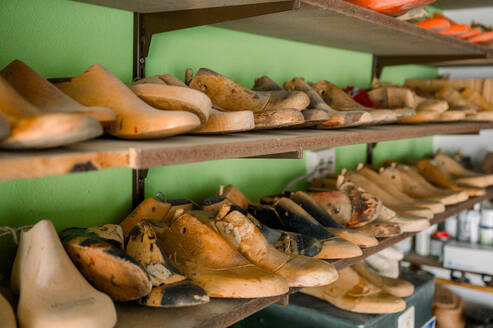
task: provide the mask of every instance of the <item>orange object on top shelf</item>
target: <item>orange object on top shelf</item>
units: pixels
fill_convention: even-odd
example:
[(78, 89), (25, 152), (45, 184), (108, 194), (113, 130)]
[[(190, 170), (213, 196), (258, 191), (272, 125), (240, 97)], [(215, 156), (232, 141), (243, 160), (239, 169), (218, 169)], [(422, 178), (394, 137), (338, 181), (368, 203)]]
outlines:
[(469, 42), (482, 44), (489, 43), (493, 42), (493, 31), (488, 31), (490, 32), (484, 32), (472, 37), (466, 40), (470, 41)]
[(436, 0), (344, 0), (346, 1), (362, 7), (388, 15), (393, 16), (397, 16), (407, 12), (407, 11), (427, 5), (434, 2)]
[(457, 37), (457, 38), (462, 39), (467, 39), (480, 34), (481, 33), (481, 29), (479, 28), (471, 28), (468, 32), (462, 35), (458, 36)]
[(422, 21), (414, 24), (423, 28), (429, 29), (437, 31), (441, 31), (450, 28), (451, 25), (449, 21), (445, 19), (439, 18), (429, 18)]
[(444, 30), (440, 31), (441, 34), (449, 35), (454, 36), (458, 36), (463, 35), (469, 32), (471, 28), (470, 27), (469, 25), (461, 24), (452, 24), (450, 27)]

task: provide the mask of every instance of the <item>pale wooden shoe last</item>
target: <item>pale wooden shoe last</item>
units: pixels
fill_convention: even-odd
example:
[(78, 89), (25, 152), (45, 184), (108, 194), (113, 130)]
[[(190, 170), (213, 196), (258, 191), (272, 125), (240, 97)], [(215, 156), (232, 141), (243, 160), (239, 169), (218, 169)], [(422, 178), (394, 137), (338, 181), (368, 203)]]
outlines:
[(17, 253), (11, 278), (18, 281), (20, 289), (20, 296), (17, 311), (20, 327), (32, 328), (84, 328), (89, 327), (100, 328), (109, 328), (114, 326), (116, 322), (116, 312), (112, 301), (108, 296), (94, 289), (84, 278), (76, 268), (66, 253), (51, 222), (45, 220), (38, 222), (30, 231), (21, 233), (21, 241)]
[(435, 163), (443, 170), (447, 172), (457, 183), (468, 186), (473, 187), (481, 188), (485, 188), (493, 184), (493, 174), (485, 175), (463, 168), (462, 166), (453, 159), (440, 151), (438, 151), (434, 158)]
[(128, 87), (101, 65), (93, 65), (86, 72), (73, 78), (69, 81), (55, 84), (61, 90), (77, 101), (87, 106), (104, 106), (113, 109), (117, 114), (117, 120), (106, 126), (106, 130), (109, 134), (126, 139), (142, 139), (159, 138), (188, 132), (200, 127), (200, 120), (196, 115), (183, 111), (167, 111), (159, 110), (148, 105), (134, 94)]
[(301, 292), (318, 298), (328, 302), (337, 307), (352, 312), (373, 314), (396, 313), (405, 309), (406, 304), (402, 299), (385, 293), (379, 288), (369, 282), (360, 276), (352, 269), (349, 267), (339, 271), (339, 279), (335, 282), (327, 286), (319, 287), (303, 288)]
[(186, 111), (194, 114), (198, 116), (202, 124), (206, 123), (209, 117), (212, 105), (210, 98), (198, 91), (185, 87), (152, 83), (143, 83), (131, 86), (129, 87), (133, 92), (152, 107), (164, 110), (179, 111)]
[[(177, 214), (175, 218), (171, 221), (169, 226), (165, 226), (159, 234), (159, 244), (176, 267), (188, 277), (204, 289), (212, 297), (250, 298), (255, 297), (265, 297), (285, 294), (288, 290), (288, 284), (286, 280), (278, 275), (264, 271), (247, 260), (235, 250), (218, 234), (209, 226), (211, 220), (214, 216), (214, 212), (192, 211), (181, 215)], [(197, 218), (202, 215), (202, 219)]]
[(238, 84), (232, 80), (209, 69), (201, 68), (190, 83), (190, 87), (203, 92), (211, 98), (212, 102), (221, 108), (228, 111), (249, 110), (255, 111), (260, 110), (277, 109), (290, 108), (300, 110), (305, 109), (309, 103), (308, 97), (303, 92), (291, 92), (283, 90), (275, 91), (253, 91)]
[(288, 127), (300, 125), (304, 123), (305, 121), (303, 114), (299, 110), (293, 109), (273, 109), (269, 110), (254, 111), (253, 114), (254, 118), (255, 130), (260, 130), (278, 128)]
[(398, 297), (408, 297), (414, 293), (414, 286), (407, 281), (399, 279), (395, 279), (382, 276), (378, 274), (369, 268), (362, 262), (359, 262), (351, 266), (359, 275), (366, 279), (371, 283), (380, 288), (384, 291), (391, 295)]
[(434, 95), (437, 99), (441, 99), (447, 101), (451, 110), (457, 110), (464, 111), (468, 112), (473, 111), (475, 112), (479, 110), (479, 107), (471, 103), (463, 97), (461, 95), (458, 91), (450, 87), (444, 87)]
[(360, 227), (355, 228), (355, 230), (366, 233), (377, 238), (382, 238), (393, 237), (398, 235), (402, 232), (399, 224), (388, 221), (383, 221), (377, 220)]
[(23, 62), (18, 60), (14, 60), (0, 72), (0, 75), (4, 77), (16, 90), (21, 95), (27, 100), (43, 112), (52, 113), (75, 113), (88, 115), (102, 123), (107, 123), (116, 120), (116, 113), (109, 108), (96, 106), (94, 107), (87, 107), (77, 102), (62, 92)]
[(15, 328), (17, 327), (17, 323), (15, 315), (11, 305), (0, 292), (0, 319), (3, 328)]
[(43, 113), (37, 108), (19, 95), (4, 78), (0, 76), (0, 114), (9, 122), (11, 131), (9, 137), (0, 142), (0, 148), (19, 149), (40, 149), (61, 146), (93, 138), (100, 136), (103, 132), (102, 128), (98, 121), (85, 115), (69, 113)]

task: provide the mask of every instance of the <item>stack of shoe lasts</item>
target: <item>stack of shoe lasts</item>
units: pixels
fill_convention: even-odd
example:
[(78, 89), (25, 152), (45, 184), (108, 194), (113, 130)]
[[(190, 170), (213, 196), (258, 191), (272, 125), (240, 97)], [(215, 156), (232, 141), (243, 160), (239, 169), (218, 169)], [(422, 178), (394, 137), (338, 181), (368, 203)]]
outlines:
[(391, 123), (411, 117), (416, 114), (412, 108), (394, 109), (377, 109), (363, 106), (349, 96), (345, 91), (333, 84), (327, 81), (320, 81), (311, 85), (315, 91), (319, 94), (328, 105), (337, 110), (342, 111), (365, 111), (370, 113), (372, 117), (372, 124), (378, 124)]
[(99, 107), (86, 107), (76, 102), (61, 92), (25, 64), (16, 60), (0, 71), (0, 148), (17, 149), (41, 149), (68, 145), (77, 142), (99, 137), (103, 132), (100, 122), (105, 125), (115, 119), (115, 114), (111, 109)]
[[(52, 223), (46, 220), (41, 220), (27, 232), (22, 232), (11, 275), (11, 289), (20, 296), (17, 308), (17, 316), (20, 327), (52, 327), (56, 328), (69, 327), (81, 328), (86, 327), (107, 328), (114, 327), (117, 318), (114, 305), (109, 296), (94, 289), (76, 268), (65, 251)], [(103, 253), (97, 254), (91, 254), (99, 261), (99, 257), (118, 257), (117, 253), (113, 255)], [(114, 270), (125, 269), (125, 265), (120, 265)], [(4, 317), (2, 317), (2, 328), (4, 325)], [(81, 247), (91, 247), (89, 244)], [(109, 262), (108, 269), (112, 269)]]
[[(448, 102), (451, 111), (459, 112), (463, 112), (465, 116), (464, 120), (471, 121), (493, 121), (493, 112), (491, 108), (487, 102), (482, 101), (481, 97), (474, 97), (474, 93), (469, 89), (464, 89), (462, 93), (455, 89), (448, 87), (444, 87), (434, 95), (438, 99), (442, 99)], [(476, 103), (482, 104), (484, 106), (482, 108), (471, 101), (469, 101), (466, 97), (473, 99), (477, 99)]]
[(452, 158), (438, 151), (434, 158), (430, 160), (420, 160), (415, 162), (416, 168), (420, 174), (435, 185), (457, 191), (464, 191), (471, 197), (485, 195), (485, 188), (492, 185), (493, 181), (492, 180), (491, 175), (484, 175), (464, 168)]
[(439, 284), (435, 286), (435, 290), (433, 302), (433, 314), (436, 318), (436, 324), (437, 328), (464, 328), (465, 326), (464, 313), (465, 303), (463, 299), (449, 289)]
[(254, 117), (255, 129), (267, 129), (296, 126), (305, 122), (301, 111), (305, 109), (309, 104), (309, 98), (302, 92), (292, 92), (284, 90), (255, 91), (246, 88), (226, 77), (211, 70), (202, 67), (193, 78), (189, 76), (191, 79), (189, 83), (190, 88), (200, 91), (207, 95), (211, 100), (215, 108), (224, 112), (252, 111)]
[[(403, 232), (414, 232), (421, 231), (429, 227), (428, 218), (432, 218), (433, 212), (427, 206), (431, 206), (438, 211), (443, 211), (443, 205), (431, 203), (416, 204), (416, 201), (402, 194), (391, 185), (389, 186), (384, 183), (378, 173), (367, 167), (360, 165), (357, 172), (350, 172), (344, 169), (338, 178), (313, 179), (312, 186), (318, 188), (338, 189), (341, 192), (347, 193), (350, 198), (354, 197), (354, 191), (358, 191), (362, 196), (363, 199), (375, 199), (382, 204), (374, 214), (374, 222), (367, 222), (356, 229), (367, 232), (377, 237), (388, 237), (397, 235)], [(359, 203), (364, 204), (363, 209), (368, 211), (368, 203)], [(318, 199), (322, 203), (328, 200)], [(334, 203), (334, 201), (330, 201), (329, 204)]]
[(359, 313), (376, 314), (395, 313), (403, 311), (406, 306), (406, 302), (401, 298), (411, 296), (414, 292), (414, 286), (408, 282), (403, 280), (384, 277), (379, 275), (362, 263), (358, 263), (339, 271), (339, 279), (335, 282), (329, 285), (321, 287), (303, 288), (301, 292), (315, 297), (328, 302), (337, 307), (344, 310)]
[(411, 10), (425, 6), (434, 2), (436, 0), (397, 0), (399, 1), (391, 0), (344, 0), (346, 1), (365, 8), (387, 15), (392, 16), (398, 16), (403, 14)]
[[(303, 255), (324, 259), (336, 259), (360, 256), (362, 253), (359, 247), (371, 247), (379, 244), (376, 239), (366, 234), (346, 229), (338, 223), (320, 206), (304, 192), (287, 193), (282, 195), (269, 196), (263, 197), (260, 204), (254, 204), (246, 199), (240, 191), (233, 186), (228, 185), (220, 193), (234, 204), (247, 210), (255, 222), (259, 222), (259, 228), (270, 242), (281, 250), (289, 252), (289, 247), (285, 247), (288, 241), (290, 245), (297, 243), (301, 240), (308, 240), (314, 238), (323, 246), (318, 254), (310, 255)], [(280, 235), (285, 237), (275, 237)]]
[(449, 105), (444, 99), (435, 99), (427, 95), (419, 96), (411, 89), (373, 80), (372, 85), (372, 90), (368, 92), (369, 98), (387, 107), (396, 108), (411, 108), (415, 110), (415, 115), (401, 120), (398, 123), (417, 123), (430, 122), (453, 121), (464, 119), (465, 114), (456, 112), (449, 111)]
[[(201, 121), (201, 127), (191, 132), (194, 134), (223, 134), (253, 130), (255, 127), (253, 112), (248, 110), (229, 112), (223, 112), (218, 110), (213, 107), (210, 99), (204, 94), (190, 88), (184, 83), (176, 77), (168, 74), (154, 76), (137, 81), (130, 84), (130, 88), (143, 100), (150, 105), (163, 110), (170, 109), (170, 95), (169, 90), (176, 91), (177, 96), (183, 97), (185, 93), (190, 94), (190, 107), (180, 107), (184, 110), (188, 110), (197, 115)], [(193, 102), (197, 103), (194, 106)]]

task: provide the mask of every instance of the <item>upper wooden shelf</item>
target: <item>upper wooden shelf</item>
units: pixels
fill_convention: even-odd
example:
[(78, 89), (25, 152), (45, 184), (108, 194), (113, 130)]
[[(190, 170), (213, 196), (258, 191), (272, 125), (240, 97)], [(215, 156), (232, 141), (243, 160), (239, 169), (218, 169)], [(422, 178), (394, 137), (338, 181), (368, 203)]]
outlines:
[(450, 9), (463, 9), (472, 8), (489, 7), (493, 7), (493, 0), (439, 0), (435, 2), (432, 5), (441, 9), (447, 10)]
[(275, 130), (215, 136), (177, 136), (159, 140), (137, 141), (129, 141), (113, 139), (97, 139), (51, 150), (30, 152), (22, 151), (0, 151), (0, 181), (39, 177), (120, 167), (126, 167), (138, 169), (222, 159), (255, 157), (294, 158), (301, 158), (303, 150), (403, 139), (446, 134), (459, 134), (476, 133), (484, 129), (493, 129), (493, 123), (462, 122), (458, 123), (424, 124), (416, 125), (388, 125), (371, 127), (334, 130), (313, 130), (309, 129), (289, 130)]
[(471, 57), (486, 57), (488, 48), (418, 27), (414, 25), (349, 3), (342, 0), (302, 0), (300, 9), (216, 24), (216, 26), (247, 32), (314, 44), (371, 53), (380, 56), (404, 56), (403, 61), (410, 60), (412, 56), (423, 56), (434, 57), (447, 56), (460, 58)]
[[(118, 319), (117, 328), (144, 328), (151, 327), (176, 328), (180, 327), (209, 328), (227, 327), (266, 307), (275, 303), (289, 304), (289, 295), (283, 295), (275, 297), (251, 299), (226, 299), (214, 298), (207, 304), (188, 308), (170, 309), (148, 308), (132, 303), (122, 303), (117, 305)], [(381, 239), (379, 245), (363, 250), (363, 255), (355, 258), (331, 261), (338, 271), (360, 261), (406, 238), (411, 237), (415, 233), (404, 233), (399, 236)], [(437, 224), (485, 199), (493, 198), (493, 188), (490, 188), (484, 196), (472, 198), (462, 203), (446, 207), (446, 211), (435, 216), (430, 223)], [(291, 288), (290, 294), (297, 292), (300, 288)]]
[(276, 1), (270, 0), (75, 0), (75, 1), (93, 4), (108, 7), (130, 11), (140, 13), (150, 13), (175, 11), (192, 10), (208, 8), (214, 8), (230, 6), (249, 5), (254, 4), (271, 3)]

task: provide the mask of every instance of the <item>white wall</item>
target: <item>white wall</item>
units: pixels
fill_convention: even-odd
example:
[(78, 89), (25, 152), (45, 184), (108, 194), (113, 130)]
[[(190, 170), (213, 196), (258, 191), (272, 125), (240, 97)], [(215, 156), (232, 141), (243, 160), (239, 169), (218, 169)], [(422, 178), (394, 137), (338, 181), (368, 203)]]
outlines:
[[(441, 149), (448, 153), (453, 153), (460, 148), (465, 155), (471, 156), (475, 164), (480, 164), (487, 151), (493, 152), (493, 129), (486, 131), (482, 131), (480, 135), (441, 136), (434, 137), (434, 150)], [(493, 8), (474, 8), (476, 9), (450, 10), (444, 12), (445, 15), (458, 23), (469, 24), (473, 21), (475, 21), (488, 26), (493, 25)], [(448, 67), (439, 69), (439, 74), (449, 73), (451, 79), (488, 78), (493, 78), (493, 65), (491, 66), (469, 67)]]

